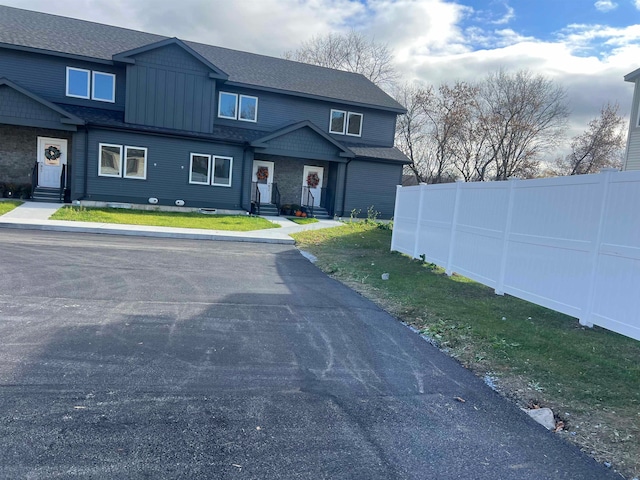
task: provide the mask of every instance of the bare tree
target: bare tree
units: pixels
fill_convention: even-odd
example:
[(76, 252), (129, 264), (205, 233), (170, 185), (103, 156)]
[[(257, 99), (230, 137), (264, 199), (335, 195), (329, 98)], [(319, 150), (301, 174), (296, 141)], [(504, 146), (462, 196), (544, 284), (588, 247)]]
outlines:
[[(428, 121), (428, 133), (433, 152), (433, 172), (429, 183), (440, 183), (455, 179), (456, 164), (457, 160), (463, 152), (466, 144), (470, 139), (468, 130), (476, 117), (476, 100), (477, 88), (465, 82), (457, 82), (452, 86), (443, 83), (437, 90), (429, 89), (424, 92), (421, 103), (421, 108)], [(460, 171), (460, 167), (456, 169)]]
[(424, 95), (424, 89), (418, 83), (405, 83), (395, 88), (394, 98), (408, 110), (405, 114), (398, 116), (396, 126), (395, 145), (412, 161), (407, 167), (414, 175), (418, 182), (427, 182), (432, 170), (428, 153), (427, 143), (426, 120), (421, 108), (421, 100)]
[(618, 113), (619, 107), (617, 103), (608, 103), (601, 108), (600, 116), (590, 121), (586, 130), (581, 134), (573, 138), (571, 144), (571, 153), (564, 158), (558, 159), (554, 173), (562, 175), (570, 175), (596, 173), (603, 168), (621, 168), (623, 151), (626, 138), (625, 133), (625, 121)]
[[(481, 85), (479, 98), (480, 106), (480, 122), (486, 134), (486, 154), (487, 166), (493, 165), (492, 178), (498, 180), (504, 180), (513, 176), (529, 178), (538, 173), (540, 156), (550, 148), (557, 145), (565, 129), (568, 112), (565, 90), (546, 77), (523, 70), (512, 73), (501, 70), (488, 75)], [(488, 167), (478, 180), (488, 180)]]
[(393, 63), (393, 51), (385, 44), (377, 42), (373, 38), (369, 38), (362, 33), (352, 30), (346, 34), (332, 33), (314, 37), (307, 41), (302, 43), (300, 47), (294, 51), (284, 52), (284, 58), (297, 61), (361, 74), (382, 88), (388, 88), (397, 80), (398, 76)]

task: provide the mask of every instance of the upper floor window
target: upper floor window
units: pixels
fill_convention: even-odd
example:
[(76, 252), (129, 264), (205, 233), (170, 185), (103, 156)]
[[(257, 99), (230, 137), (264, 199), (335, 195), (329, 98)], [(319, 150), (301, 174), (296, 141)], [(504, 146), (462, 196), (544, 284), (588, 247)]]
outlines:
[(363, 114), (332, 109), (331, 112), (329, 129), (330, 133), (361, 137), (363, 118)]
[(252, 122), (256, 122), (257, 118), (258, 98), (252, 96), (242, 95), (226, 92), (220, 92), (219, 97), (218, 116), (222, 118), (245, 121)]
[(101, 72), (93, 71), (92, 84), (92, 99), (94, 100), (108, 102), (115, 102), (115, 75)]
[(115, 75), (113, 74), (76, 68), (71, 67), (67, 67), (66, 72), (66, 95), (70, 97), (89, 99), (106, 102), (115, 102)]
[(66, 74), (67, 72), (66, 85), (66, 96), (89, 99), (90, 85), (90, 71), (88, 70), (67, 67)]

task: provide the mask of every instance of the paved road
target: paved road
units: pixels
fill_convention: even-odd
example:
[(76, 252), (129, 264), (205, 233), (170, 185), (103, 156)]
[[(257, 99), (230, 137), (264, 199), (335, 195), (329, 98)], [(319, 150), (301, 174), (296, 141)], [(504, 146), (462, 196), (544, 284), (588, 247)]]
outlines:
[(0, 478), (23, 478), (354, 479), (605, 479), (617, 477), (536, 424), (488, 388), (481, 381), (363, 298), (323, 275), (291, 246), (204, 242), (2, 230), (0, 240)]

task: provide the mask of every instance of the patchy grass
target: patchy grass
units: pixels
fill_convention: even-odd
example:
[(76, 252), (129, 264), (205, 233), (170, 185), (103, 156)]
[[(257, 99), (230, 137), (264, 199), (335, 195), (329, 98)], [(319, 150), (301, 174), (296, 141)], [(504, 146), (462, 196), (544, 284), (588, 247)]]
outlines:
[(297, 224), (303, 225), (307, 224), (316, 223), (320, 222), (315, 218), (303, 217), (287, 217), (288, 219)]
[(10, 211), (23, 204), (25, 202), (14, 200), (9, 200), (7, 201), (0, 201), (0, 215), (2, 215), (9, 212)]
[[(342, 227), (304, 232), (293, 235), (299, 247), (314, 254), (320, 268), (375, 301), (394, 315), (435, 339), (442, 348), (480, 376), (490, 374), (502, 393), (523, 406), (534, 405), (549, 406), (565, 424), (565, 429), (558, 434), (576, 443), (598, 460), (612, 462), (615, 468), (632, 478), (640, 475), (640, 342), (599, 328), (582, 328), (575, 319), (510, 296), (498, 296), (489, 288), (458, 275), (447, 277), (441, 268), (390, 251), (391, 231), (374, 223), (350, 223)], [(390, 273), (389, 281), (381, 280), (381, 273)]]
[(195, 212), (169, 212), (106, 208), (64, 207), (51, 216), (51, 220), (60, 220), (123, 224), (203, 229), (237, 231), (248, 231), (275, 228), (280, 226), (260, 217), (237, 215), (208, 215)]

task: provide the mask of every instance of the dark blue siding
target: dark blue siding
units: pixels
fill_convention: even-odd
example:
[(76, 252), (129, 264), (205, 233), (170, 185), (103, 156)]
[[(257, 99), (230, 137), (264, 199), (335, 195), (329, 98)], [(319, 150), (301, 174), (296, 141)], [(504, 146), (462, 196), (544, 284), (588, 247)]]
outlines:
[[(87, 200), (108, 201), (120, 201), (147, 204), (150, 197), (158, 198), (161, 204), (174, 206), (176, 199), (184, 200), (187, 207), (203, 207), (227, 209), (241, 209), (241, 190), (243, 155), (243, 147), (194, 140), (102, 130), (94, 130), (89, 133), (88, 160), (88, 175)], [(98, 176), (99, 143), (107, 143), (143, 147), (147, 147), (147, 180), (104, 177)], [(232, 187), (189, 184), (190, 153), (211, 154), (233, 158), (232, 178)]]
[(136, 64), (127, 66), (127, 93), (125, 119), (130, 123), (162, 127), (180, 130), (203, 132), (210, 132), (212, 127), (213, 104), (215, 82), (208, 77), (211, 70), (177, 45), (171, 45), (134, 56)]
[(69, 130), (75, 130), (75, 126), (65, 125), (60, 122), (61, 114), (7, 86), (0, 86), (0, 123), (4, 123), (14, 125), (18, 125)]
[(367, 208), (371, 207), (380, 214), (380, 218), (389, 218), (393, 216), (395, 203), (396, 186), (401, 184), (402, 165), (369, 162), (363, 161), (353, 161), (348, 165), (345, 204), (343, 215), (348, 216), (352, 210), (360, 210), (359, 217), (367, 217)]
[[(124, 110), (125, 94), (125, 69), (120, 67), (112, 66), (26, 52), (0, 49), (0, 77), (4, 76), (18, 85), (43, 98), (52, 102), (95, 107), (95, 108)], [(66, 66), (116, 74), (116, 102), (112, 103), (74, 98), (66, 96)]]
[(334, 161), (345, 161), (339, 157), (340, 150), (335, 145), (320, 136), (314, 131), (306, 127), (278, 137), (267, 142), (268, 146), (266, 153), (270, 154), (290, 156), (295, 158), (316, 159), (320, 159)]
[(284, 126), (301, 121), (309, 120), (325, 132), (329, 133), (329, 122), (331, 109), (345, 110), (363, 114), (362, 137), (354, 137), (343, 135), (332, 135), (338, 142), (363, 143), (382, 146), (393, 146), (394, 139), (396, 114), (372, 109), (350, 107), (336, 103), (325, 102), (280, 94), (248, 89), (233, 88), (220, 85), (219, 90), (232, 93), (244, 94), (258, 97), (258, 123), (222, 119), (217, 117), (217, 107), (218, 97), (216, 93), (215, 123), (223, 125), (229, 125), (244, 128), (256, 128), (271, 131)]

